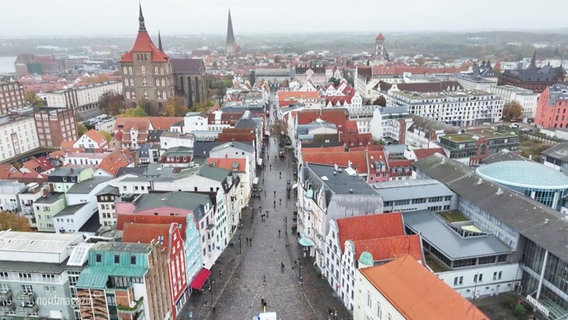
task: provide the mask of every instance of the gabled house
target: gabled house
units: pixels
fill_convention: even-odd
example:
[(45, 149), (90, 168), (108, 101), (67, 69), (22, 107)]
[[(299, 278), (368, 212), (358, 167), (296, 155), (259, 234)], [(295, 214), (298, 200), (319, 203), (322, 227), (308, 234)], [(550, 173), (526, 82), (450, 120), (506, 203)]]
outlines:
[(94, 173), (94, 176), (98, 176), (115, 177), (117, 174), (120, 168), (129, 166), (132, 162), (132, 158), (129, 149), (116, 149), (109, 153), (105, 154), (102, 160)]
[(397, 258), (409, 255), (422, 262), (424, 261), (419, 235), (406, 237), (401, 213), (381, 213), (375, 214), (330, 220), (328, 231), (326, 235), (325, 266), (322, 272), (327, 281), (349, 310), (353, 311), (354, 305), (353, 301), (356, 287), (355, 280), (356, 270), (359, 268), (382, 264)]
[(133, 243), (144, 243), (149, 244), (156, 243), (161, 246), (166, 255), (167, 271), (169, 286), (169, 291), (170, 299), (172, 304), (170, 308), (172, 313), (170, 318), (175, 319), (189, 297), (188, 286), (188, 282), (186, 270), (186, 260), (184, 248), (184, 236), (181, 232), (181, 226), (176, 223), (166, 224), (153, 224), (129, 223), (124, 225), (122, 242)]
[(101, 152), (106, 149), (108, 144), (105, 138), (97, 130), (91, 129), (86, 132), (73, 144), (73, 148), (78, 149), (83, 149), (89, 152)]

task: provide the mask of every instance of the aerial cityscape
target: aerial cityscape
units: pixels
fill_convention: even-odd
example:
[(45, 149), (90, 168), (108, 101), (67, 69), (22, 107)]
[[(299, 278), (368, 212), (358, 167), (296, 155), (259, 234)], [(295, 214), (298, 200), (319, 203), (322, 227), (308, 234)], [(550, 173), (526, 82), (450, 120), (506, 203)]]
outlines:
[(498, 3), (482, 0), (467, 8), (446, 0), (408, 1), (379, 4), (366, 0), (351, 5), (338, 2), (244, 2), (214, 1), (197, 6), (182, 0), (108, 1), (96, 2), (57, 0), (45, 2), (20, 1), (0, 12), (0, 320), (42, 319), (151, 320), (159, 319), (348, 320), (447, 319), (458, 320), (521, 319), (568, 320), (568, 74), (568, 29), (564, 23), (568, 5), (554, 0), (522, 4), (507, 0)]

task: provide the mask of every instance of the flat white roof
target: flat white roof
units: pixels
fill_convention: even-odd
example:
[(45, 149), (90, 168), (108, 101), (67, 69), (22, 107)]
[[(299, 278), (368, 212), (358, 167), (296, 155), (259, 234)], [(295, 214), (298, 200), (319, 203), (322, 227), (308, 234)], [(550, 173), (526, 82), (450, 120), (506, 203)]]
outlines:
[[(69, 234), (42, 233), (32, 232), (0, 231), (0, 260), (8, 260), (13, 261), (11, 257), (15, 252), (18, 256), (18, 261), (36, 261), (29, 259), (36, 255), (39, 261), (44, 259), (39, 257), (47, 258), (46, 255), (54, 255), (61, 256), (62, 251), (66, 254), (68, 247), (72, 244), (83, 241), (82, 235), (77, 233)], [(30, 255), (32, 253), (35, 255)]]

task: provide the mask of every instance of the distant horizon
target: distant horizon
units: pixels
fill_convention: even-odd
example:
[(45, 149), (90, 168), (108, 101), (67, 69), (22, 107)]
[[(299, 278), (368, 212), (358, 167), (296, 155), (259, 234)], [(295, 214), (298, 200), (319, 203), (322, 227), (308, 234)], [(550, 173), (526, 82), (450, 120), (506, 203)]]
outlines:
[(160, 30), (162, 35), (226, 35), (228, 12), (231, 11), (234, 33), (236, 37), (260, 34), (304, 34), (336, 32), (354, 33), (479, 32), (546, 32), (550, 30), (567, 30), (565, 14), (568, 10), (568, 1), (550, 0), (520, 3), (516, 0), (478, 0), (471, 2), (448, 0), (402, 0), (395, 2), (378, 2), (374, 0), (357, 0), (356, 4), (337, 0), (289, 0), (285, 2), (268, 2), (260, 0), (213, 0), (197, 4), (183, 0), (99, 0), (95, 2), (87, 0), (19, 0), (4, 6), (0, 12), (0, 38), (5, 39), (60, 37), (121, 37), (134, 36), (138, 29), (139, 3), (144, 15), (146, 28), (153, 36)]
[[(377, 32), (373, 31), (335, 31), (291, 32), (277, 32), (235, 33), (235, 38), (239, 38), (239, 36), (250, 37), (265, 35), (279, 36), (282, 35), (291, 35), (330, 34), (335, 34), (339, 35), (350, 34), (363, 35), (367, 34), (374, 35), (381, 33), (388, 39), (388, 35), (415, 34), (456, 34), (479, 33), (498, 33), (502, 32), (519, 33), (546, 34), (564, 34), (568, 35), (568, 27), (564, 28), (540, 29), (482, 29), (460, 30), (419, 30), (413, 31), (409, 30), (405, 31), (381, 31)], [(57, 35), (43, 34), (20, 36), (4, 36), (0, 35), (0, 39), (7, 40), (40, 39), (38, 38), (59, 39), (90, 38), (136, 38), (137, 30), (131, 34), (95, 34), (85, 35), (75, 34)], [(186, 33), (168, 34), (161, 32), (161, 37), (176, 37), (199, 36), (208, 36), (225, 37), (225, 34), (217, 33)], [(155, 35), (149, 31), (148, 32), (152, 38), (157, 37), (157, 30)]]

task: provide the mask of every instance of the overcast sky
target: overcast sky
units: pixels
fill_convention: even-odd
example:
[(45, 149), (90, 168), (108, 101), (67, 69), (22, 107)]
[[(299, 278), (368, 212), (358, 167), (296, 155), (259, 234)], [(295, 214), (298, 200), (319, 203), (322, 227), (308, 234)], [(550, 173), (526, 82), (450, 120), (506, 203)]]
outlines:
[[(231, 9), (235, 36), (242, 34), (299, 32), (349, 32), (354, 31), (371, 32), (438, 31), (530, 30), (568, 28), (568, 0), (381, 0), (194, 0), (141, 0), (147, 28), (153, 34), (160, 28), (162, 35), (197, 34), (226, 34), (227, 10)], [(130, 36), (138, 30), (138, 0), (18, 0), (3, 3), (0, 13), (0, 37), (67, 36), (85, 35)]]

